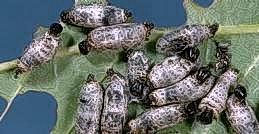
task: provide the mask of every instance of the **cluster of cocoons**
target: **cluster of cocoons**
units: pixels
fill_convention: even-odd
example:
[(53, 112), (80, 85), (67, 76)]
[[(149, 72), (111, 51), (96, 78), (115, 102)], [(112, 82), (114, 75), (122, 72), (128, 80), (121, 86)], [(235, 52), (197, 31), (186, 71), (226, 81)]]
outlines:
[[(75, 119), (75, 130), (77, 134), (120, 134), (124, 133), (135, 134), (151, 134), (163, 129), (174, 126), (190, 117), (195, 118), (202, 124), (210, 124), (213, 119), (218, 119), (220, 114), (225, 110), (229, 122), (236, 133), (245, 134), (252, 134), (259, 133), (259, 125), (254, 113), (246, 100), (246, 92), (245, 88), (237, 83), (238, 75), (238, 70), (231, 67), (231, 56), (229, 50), (230, 43), (226, 42), (216, 42), (216, 60), (213, 66), (209, 65), (203, 65), (199, 56), (200, 52), (197, 47), (204, 41), (214, 37), (218, 29), (219, 24), (206, 25), (198, 24), (185, 26), (165, 34), (156, 42), (156, 51), (164, 55), (165, 58), (152, 66), (149, 58), (145, 55), (145, 51), (140, 50), (151, 33), (154, 25), (148, 22), (140, 23), (128, 22), (133, 15), (127, 10), (115, 6), (99, 5), (79, 5), (67, 10), (62, 11), (60, 15), (60, 21), (65, 24), (80, 27), (89, 31), (85, 39), (78, 44), (79, 49), (81, 54), (86, 55), (92, 51), (102, 52), (109, 50), (125, 51), (127, 54), (127, 74), (125, 77), (112, 69), (107, 70), (107, 82), (105, 86), (101, 83), (95, 80), (94, 75), (90, 74), (81, 88), (78, 107)], [(52, 60), (61, 43), (60, 35), (63, 29), (62, 25), (58, 23), (53, 23), (45, 34), (32, 40), (30, 44), (26, 47), (23, 54), (18, 60), (16, 73), (17, 75), (25, 72), (30, 72), (33, 68)], [(149, 108), (134, 119), (128, 119), (128, 105), (133, 99)], [(217, 72), (218, 76), (212, 74), (212, 67)], [(234, 92), (230, 93), (231, 87), (235, 88)]]

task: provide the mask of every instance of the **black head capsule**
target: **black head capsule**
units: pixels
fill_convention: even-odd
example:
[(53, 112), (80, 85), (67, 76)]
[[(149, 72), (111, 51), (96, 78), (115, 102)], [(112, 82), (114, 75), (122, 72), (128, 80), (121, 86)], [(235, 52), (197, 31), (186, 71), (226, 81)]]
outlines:
[(61, 24), (57, 23), (54, 23), (50, 25), (49, 31), (51, 35), (58, 36), (63, 30), (63, 28)]
[(201, 113), (201, 114), (197, 116), (197, 119), (203, 124), (208, 125), (206, 124), (211, 124), (213, 119), (213, 110), (207, 110)]
[(198, 48), (186, 48), (182, 53), (181, 51), (180, 56), (183, 58), (188, 60), (192, 62), (196, 62), (200, 54), (200, 52)]
[(148, 34), (149, 36), (151, 31), (154, 27), (154, 24), (150, 22), (144, 22), (143, 24), (145, 27)]
[(220, 24), (216, 23), (208, 26), (211, 34), (214, 36), (218, 30), (219, 26), (219, 25)]
[(198, 101), (193, 101), (195, 102), (192, 102), (186, 105), (185, 108), (185, 112), (188, 117), (190, 117), (194, 115), (198, 112)]
[(201, 84), (205, 82), (211, 75), (211, 73), (209, 69), (209, 67), (201, 67), (198, 71), (197, 75), (196, 76), (196, 77), (199, 82), (199, 84)]
[(237, 86), (234, 91), (235, 96), (241, 101), (239, 102), (245, 102), (245, 98), (247, 97), (247, 92), (245, 87), (241, 85), (237, 85)]
[[(134, 82), (129, 82), (130, 88), (129, 88), (132, 95), (139, 97), (141, 97), (143, 95), (143, 91), (146, 86), (147, 88), (147, 84), (143, 83), (145, 82), (136, 81), (132, 81)], [(136, 89), (141, 89), (139, 90), (134, 90)]]
[(89, 43), (85, 40), (83, 41), (81, 41), (78, 45), (79, 50), (81, 54), (86, 55), (90, 52), (91, 47)]
[(132, 11), (131, 13), (129, 10), (124, 10), (124, 15), (125, 13), (126, 18), (130, 18), (133, 17)]
[(19, 75), (20, 75), (25, 72), (21, 69), (19, 68), (15, 70), (14, 78), (17, 79), (18, 79)]

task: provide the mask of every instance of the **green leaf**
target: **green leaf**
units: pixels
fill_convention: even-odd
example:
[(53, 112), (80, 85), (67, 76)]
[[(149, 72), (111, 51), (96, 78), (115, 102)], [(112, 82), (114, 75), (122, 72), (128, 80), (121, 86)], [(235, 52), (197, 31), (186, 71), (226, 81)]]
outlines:
[[(26, 74), (17, 80), (13, 78), (16, 64), (16, 60), (0, 63), (0, 96), (7, 100), (8, 104), (6, 112), (16, 96), (31, 90), (35, 91), (46, 92), (54, 96), (58, 104), (56, 124), (51, 134), (74, 134), (74, 117), (77, 107), (77, 99), (79, 95), (80, 88), (87, 75), (90, 73), (96, 74), (98, 80), (102, 80), (107, 69), (112, 67), (125, 75), (126, 65), (121, 59), (120, 52), (106, 53), (98, 53), (94, 52), (87, 56), (80, 55), (77, 45), (82, 39), (86, 38), (84, 34), (80, 32), (80, 29), (70, 26), (65, 26), (64, 30), (62, 34), (63, 44), (56, 56), (54, 60), (35, 69), (30, 73)], [(259, 31), (259, 1), (255, 0), (248, 1), (242, 0), (217, 0), (208, 8), (203, 8), (194, 3), (190, 0), (185, 0), (184, 5), (186, 9), (187, 17), (187, 24), (210, 24), (216, 22), (220, 24), (220, 28), (216, 36), (216, 40), (230, 40), (232, 43), (231, 50), (233, 57), (232, 62), (233, 66), (241, 71), (239, 82), (246, 86), (249, 94), (248, 99), (251, 105), (259, 111), (259, 41), (258, 37)], [(203, 126), (192, 120), (186, 121), (168, 129), (162, 130), (160, 134), (187, 133), (207, 133), (211, 134), (220, 133), (233, 133), (224, 116), (210, 125)], [(153, 62), (157, 62), (164, 56), (155, 53), (155, 44), (158, 38), (170, 29), (157, 28), (153, 31), (149, 41), (146, 42), (144, 49)], [(213, 43), (210, 39), (200, 47), (201, 51), (202, 60), (206, 63), (213, 61), (215, 47)], [(137, 104), (131, 104), (129, 116), (133, 117), (141, 113), (145, 109)], [(106, 4), (106, 0), (76, 0), (76, 5), (97, 3)], [(41, 34), (44, 28), (41, 28), (34, 36), (36, 37)]]

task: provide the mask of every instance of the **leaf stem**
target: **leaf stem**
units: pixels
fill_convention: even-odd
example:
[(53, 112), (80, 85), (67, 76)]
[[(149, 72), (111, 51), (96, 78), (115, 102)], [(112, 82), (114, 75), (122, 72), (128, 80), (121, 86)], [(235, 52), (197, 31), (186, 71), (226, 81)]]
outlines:
[[(224, 26), (220, 26), (218, 32), (215, 34), (220, 35), (229, 35), (244, 34), (248, 34), (259, 33), (259, 24), (256, 24), (252, 25), (238, 25)], [(61, 57), (74, 55), (79, 54), (79, 51), (77, 45), (75, 45), (68, 48), (64, 49), (63, 49), (57, 53), (56, 57)], [(16, 64), (17, 60), (13, 60), (11, 61), (0, 63), (0, 73), (7, 71), (16, 67)], [(156, 33), (163, 33), (168, 32), (164, 29), (157, 29), (153, 31)]]
[(259, 24), (254, 24), (256, 25), (238, 25), (224, 26), (220, 26), (218, 31), (217, 34), (222, 35), (227, 35), (242, 34), (248, 34), (259, 33)]
[(8, 103), (4, 111), (1, 115), (0, 117), (0, 121), (1, 123), (3, 119), (9, 110), (14, 100), (21, 90), (23, 88), (22, 85), (19, 85), (16, 91)]

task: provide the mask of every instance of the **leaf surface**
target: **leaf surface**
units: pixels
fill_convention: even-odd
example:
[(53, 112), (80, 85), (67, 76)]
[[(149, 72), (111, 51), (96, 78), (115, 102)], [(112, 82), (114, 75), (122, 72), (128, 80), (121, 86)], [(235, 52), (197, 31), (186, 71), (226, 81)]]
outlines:
[[(77, 28), (66, 25), (62, 34), (63, 44), (54, 60), (35, 69), (30, 73), (19, 79), (14, 79), (14, 69), (16, 61), (12, 61), (0, 64), (0, 96), (7, 100), (10, 104), (17, 95), (31, 90), (35, 91), (46, 92), (54, 96), (58, 104), (57, 115), (57, 121), (55, 126), (52, 131), (52, 134), (74, 134), (74, 117), (77, 107), (77, 99), (79, 95), (80, 88), (87, 75), (90, 73), (96, 74), (98, 81), (104, 78), (106, 70), (111, 67), (125, 75), (126, 65), (121, 59), (121, 52), (105, 53), (91, 53), (87, 56), (80, 55), (78, 50), (77, 45), (86, 36)], [(232, 43), (231, 49), (232, 57), (232, 65), (240, 70), (239, 82), (245, 85), (248, 90), (248, 99), (251, 105), (255, 108), (257, 113), (259, 113), (259, 38), (259, 1), (255, 0), (248, 1), (244, 0), (217, 0), (208, 8), (203, 8), (189, 0), (185, 0), (184, 5), (186, 9), (187, 17), (187, 24), (211, 24), (216, 22), (220, 24), (220, 28), (216, 35), (215, 39), (220, 40), (230, 40)], [(160, 134), (177, 133), (192, 133), (196, 134), (205, 133), (214, 134), (219, 133), (233, 133), (231, 128), (227, 125), (225, 117), (223, 115), (219, 120), (215, 121), (210, 125), (204, 126), (192, 121), (186, 121), (168, 129), (162, 130)], [(158, 62), (163, 56), (155, 52), (155, 41), (164, 34), (169, 29), (157, 28), (152, 34), (146, 43), (144, 49), (147, 53), (148, 57), (152, 59), (152, 62)], [(212, 41), (208, 40), (200, 47), (202, 59), (206, 64), (214, 60), (215, 47)], [(106, 4), (106, 0), (76, 0), (76, 5), (98, 3)], [(135, 116), (143, 111), (143, 107), (134, 104), (130, 106), (130, 115)], [(38, 36), (45, 29), (41, 28), (34, 36)], [(6, 66), (13, 69), (6, 69)]]

